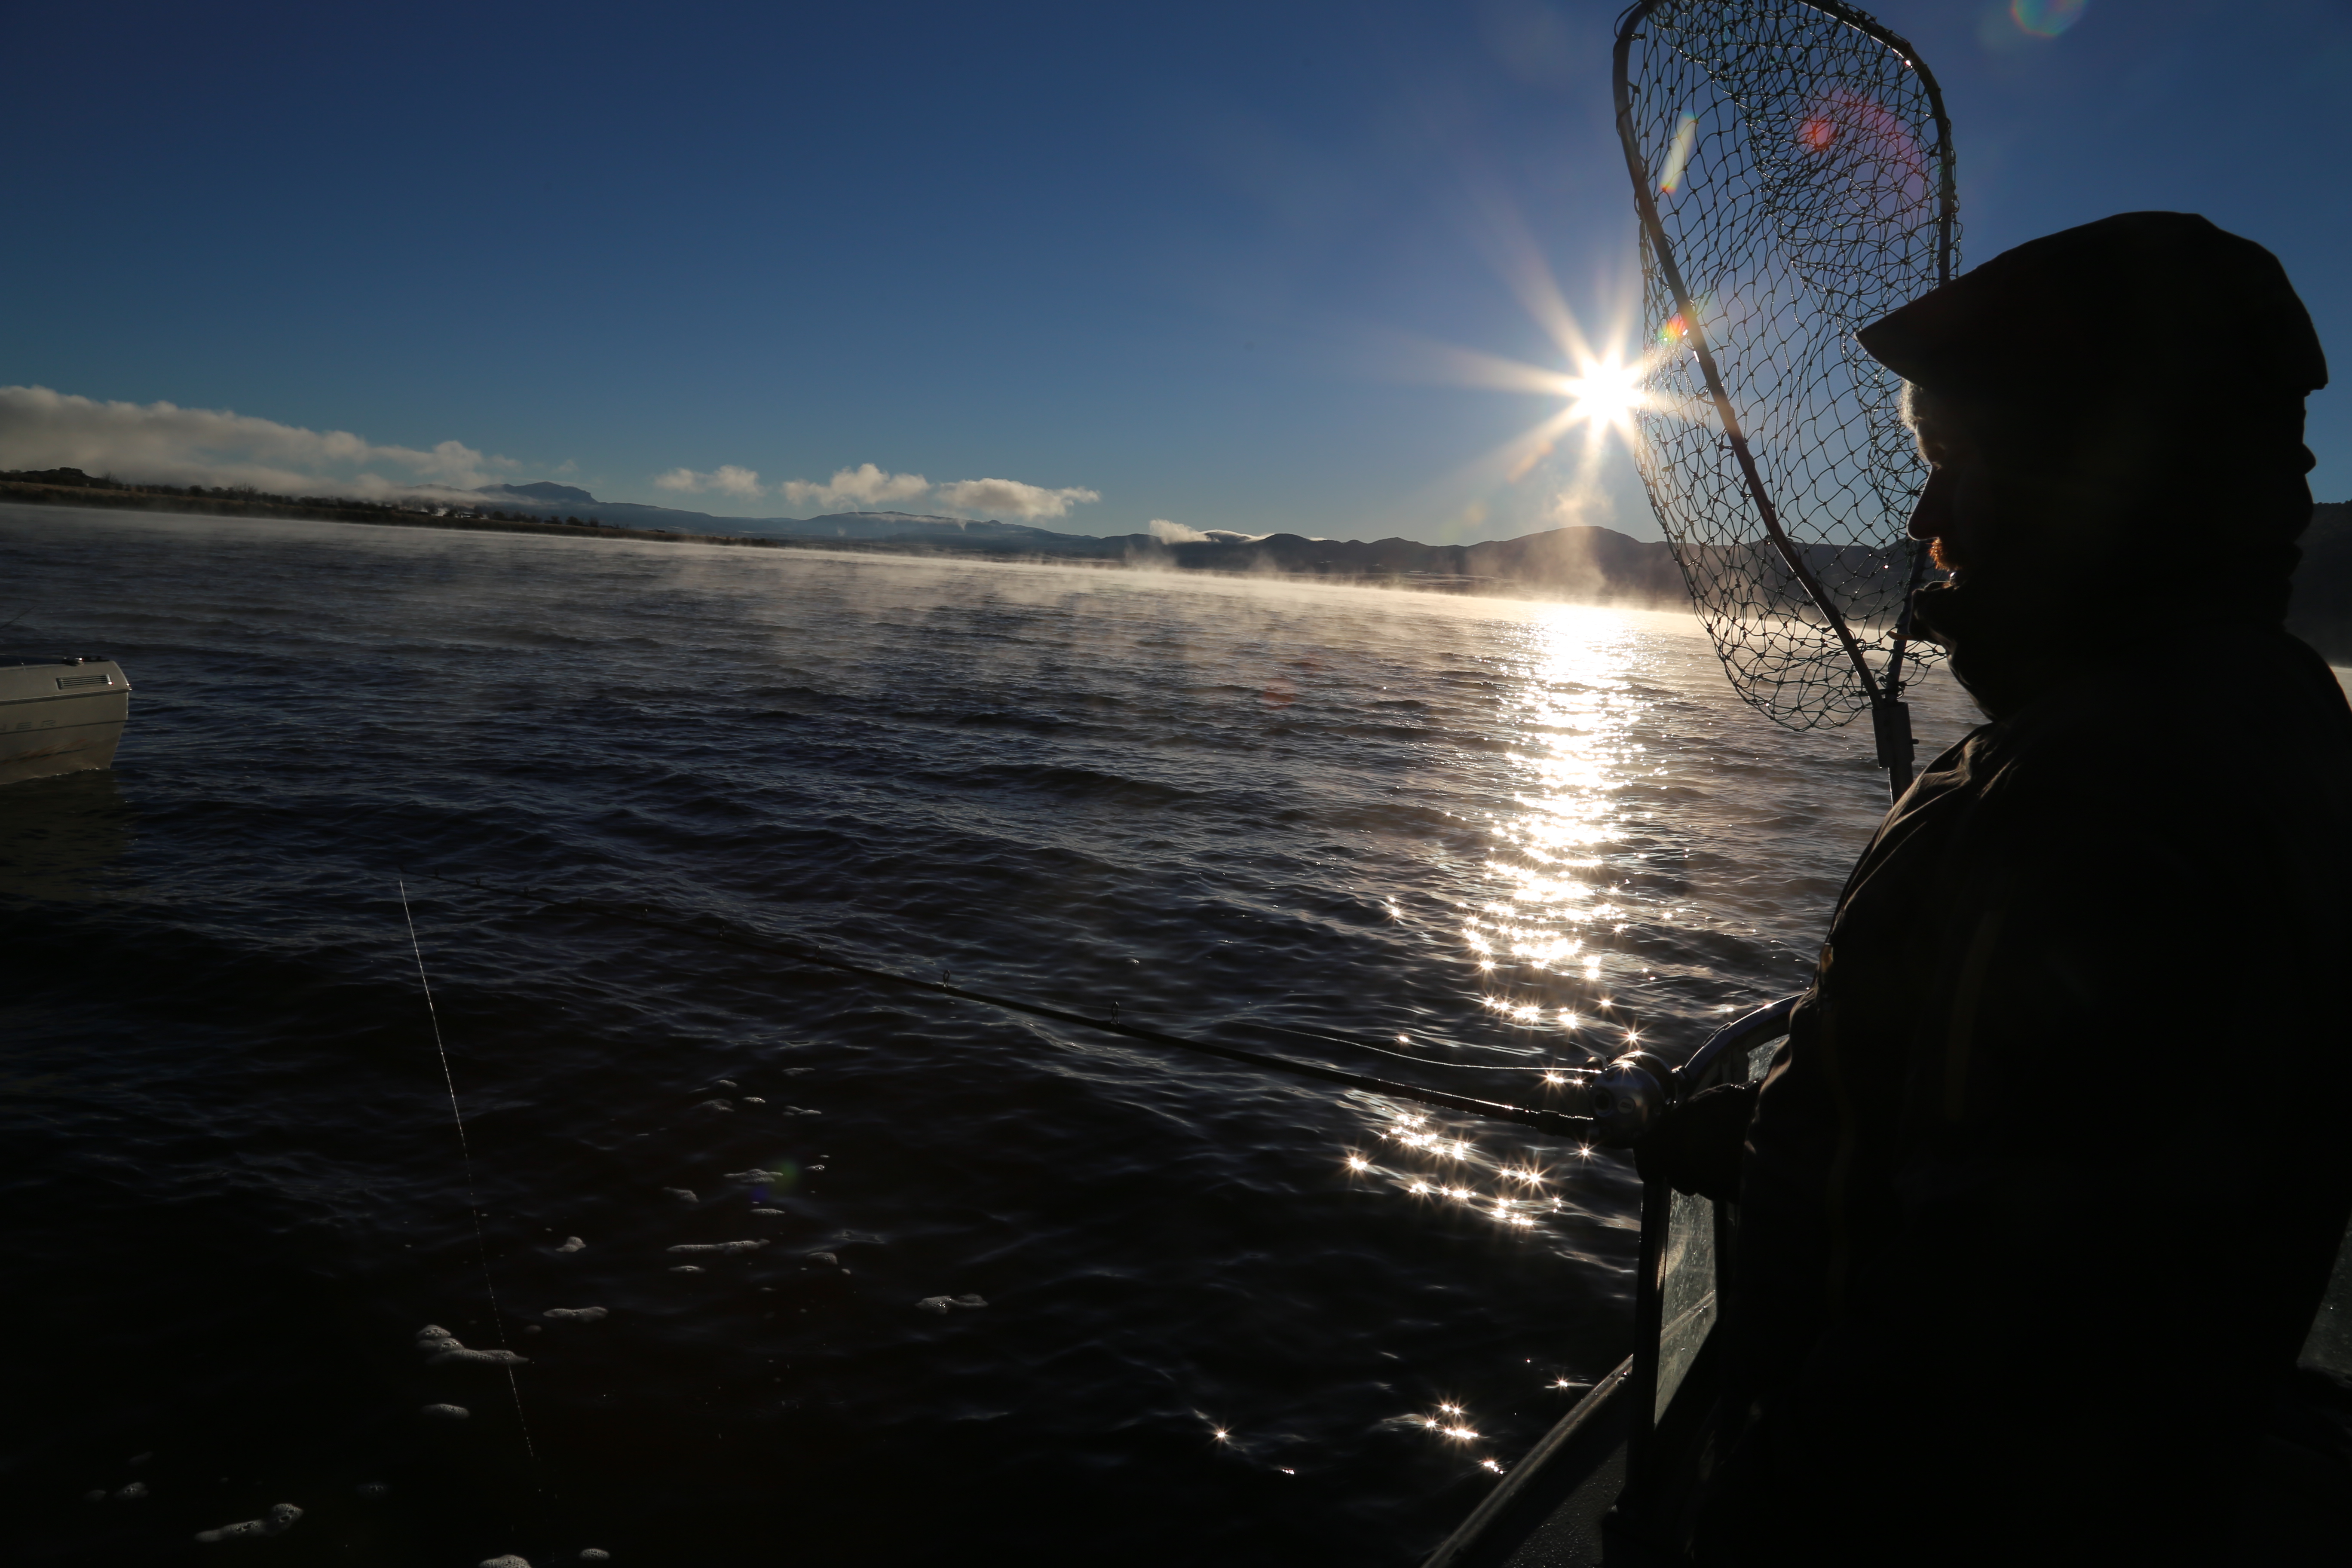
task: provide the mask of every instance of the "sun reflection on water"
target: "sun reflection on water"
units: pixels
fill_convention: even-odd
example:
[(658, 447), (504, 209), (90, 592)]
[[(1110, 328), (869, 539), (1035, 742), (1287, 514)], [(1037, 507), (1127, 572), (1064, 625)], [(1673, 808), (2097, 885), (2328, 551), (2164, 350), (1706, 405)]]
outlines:
[[(1646, 667), (1657, 655), (1639, 616), (1604, 608), (1560, 605), (1515, 625), (1501, 667), (1492, 734), (1501, 746), (1465, 758), (1465, 792), (1499, 804), (1483, 817), (1486, 840), (1463, 860), (1478, 883), (1456, 897), (1457, 955), (1467, 967), (1467, 997), (1510, 1031), (1529, 1074), (1528, 1092), (1549, 1097), (1570, 1082), (1566, 1068), (1587, 1067), (1642, 1041), (1638, 1001), (1625, 991), (1650, 977), (1626, 931), (1653, 912), (1634, 887), (1652, 834), (1640, 785), (1661, 770), (1643, 741), (1671, 677)], [(1358, 1190), (1392, 1190), (1432, 1215), (1476, 1216), (1507, 1234), (1591, 1224), (1601, 1215), (1576, 1196), (1596, 1151), (1588, 1145), (1545, 1154), (1525, 1145), (1480, 1148), (1463, 1125), (1402, 1107), (1388, 1110), (1365, 1130), (1381, 1142), (1377, 1162), (1360, 1148), (1339, 1152)]]
[(1505, 698), (1512, 811), (1498, 816), (1483, 871), (1498, 893), (1463, 912), (1462, 942), (1479, 974), (1486, 1005), (1517, 1025), (1574, 1032), (1579, 1005), (1608, 1005), (1589, 994), (1607, 979), (1625, 911), (1612, 896), (1608, 852), (1626, 833), (1620, 797), (1628, 781), (1648, 765), (1644, 746), (1633, 737), (1649, 702), (1633, 680), (1642, 648), (1628, 616), (1603, 607), (1564, 606), (1523, 623)]

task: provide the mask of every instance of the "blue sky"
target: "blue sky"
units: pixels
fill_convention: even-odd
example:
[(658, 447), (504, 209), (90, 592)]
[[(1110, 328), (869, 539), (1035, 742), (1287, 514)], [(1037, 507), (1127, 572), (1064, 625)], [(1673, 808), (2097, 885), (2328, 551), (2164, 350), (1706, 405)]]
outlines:
[[(1580, 491), (1573, 446), (1512, 482), (1488, 455), (1557, 408), (1557, 399), (1449, 383), (1433, 344), (1553, 366), (1560, 356), (1508, 282), (1512, 236), (1526, 237), (1590, 332), (1622, 320), (1634, 266), (1633, 216), (1607, 109), (1613, 3), (910, 5), (89, 4), (10, 10), (11, 85), (0, 106), (0, 166), (9, 223), (0, 385), (245, 416), (198, 427), (124, 417), (89, 437), (121, 471), (203, 460), (225, 474), (374, 472), (399, 482), (562, 478), (603, 495), (748, 515), (804, 514), (857, 500), (829, 476), (876, 464), (862, 493), (912, 510), (982, 510), (1079, 532), (1128, 532), (1162, 518), (1191, 527), (1469, 541), (1584, 520), (1657, 536), (1621, 451)], [(2352, 207), (2340, 159), (2352, 137), (2352, 9), (2339, 0), (2092, 0), (2061, 37), (2029, 37), (2002, 0), (1882, 0), (1874, 14), (1916, 42), (1944, 84), (1959, 150), (1967, 259), (2119, 209), (2193, 209), (2276, 250), (2352, 376)], [(2312, 402), (2320, 499), (2352, 497), (2352, 397), (2337, 389)], [(2087, 343), (2060, 362), (2092, 385), (2096, 354)], [(0, 429), (0, 468), (26, 459)]]

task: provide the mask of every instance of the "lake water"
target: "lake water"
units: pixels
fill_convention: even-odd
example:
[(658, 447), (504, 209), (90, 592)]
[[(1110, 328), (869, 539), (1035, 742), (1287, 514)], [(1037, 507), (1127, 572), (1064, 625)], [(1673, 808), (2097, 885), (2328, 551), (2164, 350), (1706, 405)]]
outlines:
[[(751, 953), (450, 887), (425, 872), (655, 904), (961, 984), (1501, 1099), (1539, 1098), (1540, 1071), (1642, 1037), (1681, 1052), (1726, 1016), (1799, 987), (1844, 872), (1884, 805), (1864, 727), (1793, 735), (1738, 704), (1693, 622), (1682, 616), (1152, 574), (1, 508), (11, 654), (118, 657), (138, 689), (117, 767), (0, 795), (0, 1109), (8, 1151), (5, 1298), (20, 1412), (3, 1436), (13, 1562), (214, 1562), (193, 1533), (299, 1505), (273, 1563), (466, 1566), (509, 1552), (544, 1568), (599, 1547), (618, 1563), (1412, 1563), (1628, 1345), (1636, 1188), (1626, 1163), (1526, 1133), (961, 1004), (881, 992)], [(1973, 721), (1940, 677), (1919, 689), (1927, 755)], [(445, 1081), (395, 886), (403, 867), (449, 1055)], [(424, 1325), (527, 1364), (426, 1364)], [(1349, 1052), (1281, 1029), (1343, 1031), (1411, 1060)]]

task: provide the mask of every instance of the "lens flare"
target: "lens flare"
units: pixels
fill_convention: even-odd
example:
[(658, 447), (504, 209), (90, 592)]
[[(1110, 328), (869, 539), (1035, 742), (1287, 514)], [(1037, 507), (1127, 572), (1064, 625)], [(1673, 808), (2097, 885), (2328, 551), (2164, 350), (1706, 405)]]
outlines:
[(2011, 0), (2010, 11), (2013, 21), (2020, 29), (2034, 37), (2055, 37), (2075, 25), (2087, 8), (2087, 0)]
[(1682, 116), (1660, 176), (1659, 190), (1662, 195), (1675, 195), (1682, 183), (1695, 144), (1697, 126), (1696, 116), (1686, 113)]

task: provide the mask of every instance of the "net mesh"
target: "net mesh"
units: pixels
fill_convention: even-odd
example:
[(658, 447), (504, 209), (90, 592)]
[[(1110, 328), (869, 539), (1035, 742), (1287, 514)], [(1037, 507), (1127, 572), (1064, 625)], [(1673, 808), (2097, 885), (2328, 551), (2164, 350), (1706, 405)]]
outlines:
[[(1865, 682), (1832, 622), (1769, 538), (1693, 351), (1703, 339), (1784, 531), (1874, 673), (1890, 668), (1895, 627), (1915, 564), (1904, 527), (1925, 469), (1899, 413), (1900, 381), (1860, 350), (1853, 331), (1927, 290), (1957, 268), (1957, 223), (1939, 227), (1949, 153), (1924, 77), (1851, 12), (1789, 0), (1661, 1), (1635, 22), (1625, 65), (1628, 156), (1645, 176), (1664, 245), (1643, 225), (1644, 323), (1650, 348), (1636, 454), (1649, 497), (1732, 684), (1744, 700), (1791, 729), (1843, 724), (1870, 705)], [(1669, 284), (1664, 260), (1677, 267), (1691, 305), (1687, 317)]]

